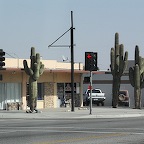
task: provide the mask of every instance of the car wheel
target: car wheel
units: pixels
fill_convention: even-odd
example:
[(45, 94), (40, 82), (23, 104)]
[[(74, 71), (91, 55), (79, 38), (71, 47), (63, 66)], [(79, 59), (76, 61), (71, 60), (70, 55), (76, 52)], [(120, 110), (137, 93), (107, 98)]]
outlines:
[(126, 101), (125, 106), (129, 106), (129, 102), (127, 102)]
[(101, 105), (104, 106), (104, 102), (101, 102)]
[(89, 102), (87, 100), (86, 105), (87, 106), (89, 106)]
[(83, 106), (86, 106), (86, 102), (83, 102)]

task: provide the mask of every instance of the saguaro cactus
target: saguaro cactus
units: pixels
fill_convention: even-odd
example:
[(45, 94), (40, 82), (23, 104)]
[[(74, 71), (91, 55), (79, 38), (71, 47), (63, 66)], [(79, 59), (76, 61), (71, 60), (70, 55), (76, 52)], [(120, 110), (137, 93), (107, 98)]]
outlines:
[(43, 65), (41, 61), (40, 63), (40, 55), (39, 53), (35, 53), (35, 48), (33, 47), (31, 47), (31, 57), (30, 55), (31, 63), (30, 68), (29, 68), (26, 60), (23, 61), (24, 69), (27, 75), (29, 75), (29, 100), (30, 112), (32, 112), (36, 109), (37, 97), (37, 81), (42, 74), (44, 70), (44, 65)]
[(128, 52), (126, 51), (124, 56), (124, 48), (123, 44), (119, 45), (119, 34), (117, 33), (115, 33), (115, 48), (111, 48), (110, 57), (111, 55), (111, 62), (110, 66), (112, 75), (113, 75), (113, 79), (112, 94), (112, 104), (113, 108), (117, 108), (118, 104), (118, 94), (120, 87), (121, 77), (124, 72), (125, 68), (126, 70), (128, 56)]
[(135, 64), (134, 66), (129, 68), (129, 79), (131, 84), (134, 88), (134, 92), (135, 106), (136, 109), (140, 109), (141, 107), (141, 89), (144, 88), (144, 59), (140, 56), (139, 55), (139, 48), (137, 45), (135, 48)]

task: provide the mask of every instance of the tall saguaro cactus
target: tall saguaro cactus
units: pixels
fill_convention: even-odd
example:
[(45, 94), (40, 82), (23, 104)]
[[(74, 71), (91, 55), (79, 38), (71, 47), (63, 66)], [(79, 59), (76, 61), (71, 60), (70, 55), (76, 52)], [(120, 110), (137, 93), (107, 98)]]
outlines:
[(144, 88), (144, 59), (140, 56), (139, 55), (139, 48), (137, 45), (135, 48), (135, 64), (134, 66), (129, 68), (129, 79), (131, 84), (134, 88), (134, 92), (135, 106), (136, 109), (140, 109), (141, 107), (141, 89)]
[(121, 79), (121, 77), (125, 70), (127, 65), (128, 53), (126, 50), (125, 55), (124, 54), (124, 48), (123, 44), (119, 45), (119, 34), (117, 33), (115, 33), (115, 48), (111, 48), (110, 57), (111, 55), (111, 62), (110, 66), (112, 75), (113, 75), (113, 79), (112, 94), (112, 104), (113, 108), (117, 108), (118, 104), (118, 95), (120, 87)]
[(35, 48), (33, 47), (31, 47), (31, 54), (30, 59), (31, 61), (30, 68), (29, 68), (26, 60), (23, 61), (24, 69), (27, 75), (29, 75), (29, 98), (30, 112), (32, 112), (36, 109), (37, 97), (37, 81), (42, 74), (44, 70), (44, 65), (43, 65), (41, 61), (40, 63), (40, 55), (39, 53), (35, 53)]

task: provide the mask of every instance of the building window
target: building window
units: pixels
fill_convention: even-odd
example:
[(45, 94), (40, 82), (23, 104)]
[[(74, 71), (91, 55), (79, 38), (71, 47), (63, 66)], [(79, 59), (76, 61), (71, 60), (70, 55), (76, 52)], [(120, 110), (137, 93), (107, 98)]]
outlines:
[[(57, 92), (58, 98), (62, 100), (64, 97), (66, 100), (71, 99), (71, 83), (57, 83)], [(74, 95), (76, 92), (76, 83), (74, 83)]]
[(38, 83), (38, 100), (43, 100), (44, 98), (44, 90), (43, 83)]
[(57, 92), (58, 98), (62, 100), (64, 97), (64, 83), (57, 83)]

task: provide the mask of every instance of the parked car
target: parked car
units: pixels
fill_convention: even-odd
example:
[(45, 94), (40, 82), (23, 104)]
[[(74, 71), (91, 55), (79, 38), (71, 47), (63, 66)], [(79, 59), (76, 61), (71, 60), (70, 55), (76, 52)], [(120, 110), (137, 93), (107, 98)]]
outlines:
[[(92, 103), (97, 104), (98, 107), (100, 103), (102, 106), (104, 106), (104, 102), (106, 98), (105, 96), (105, 92), (104, 94), (100, 89), (92, 89)], [(84, 94), (83, 97), (84, 105), (88, 106), (90, 103), (90, 89), (87, 89)]]
[(129, 94), (128, 90), (120, 90), (119, 93), (118, 98), (118, 102), (119, 106), (129, 106), (130, 104)]

